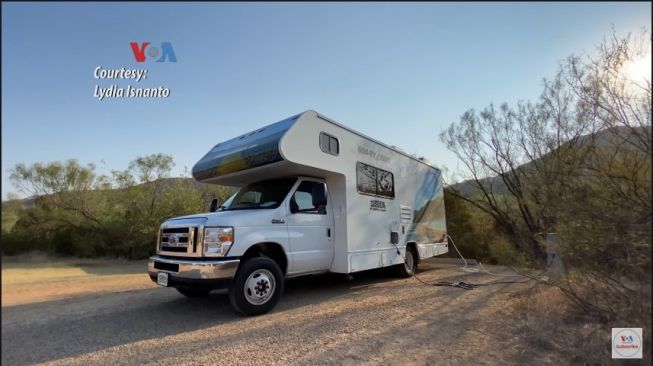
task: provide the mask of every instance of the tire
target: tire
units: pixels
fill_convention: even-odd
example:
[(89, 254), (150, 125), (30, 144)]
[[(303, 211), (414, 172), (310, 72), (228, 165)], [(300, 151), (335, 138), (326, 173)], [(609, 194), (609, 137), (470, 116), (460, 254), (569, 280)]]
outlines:
[(396, 266), (396, 269), (399, 276), (403, 278), (406, 278), (414, 276), (417, 270), (418, 262), (418, 256), (415, 250), (411, 247), (407, 247), (404, 258), (404, 263)]
[(183, 287), (185, 288), (177, 288), (177, 291), (183, 295), (187, 297), (193, 298), (209, 296), (210, 290), (196, 289)]
[(246, 315), (259, 315), (267, 313), (276, 305), (279, 300), (284, 287), (284, 276), (278, 264), (268, 257), (255, 257), (247, 260), (241, 264), (229, 289), (229, 298), (232, 305), (236, 311)]

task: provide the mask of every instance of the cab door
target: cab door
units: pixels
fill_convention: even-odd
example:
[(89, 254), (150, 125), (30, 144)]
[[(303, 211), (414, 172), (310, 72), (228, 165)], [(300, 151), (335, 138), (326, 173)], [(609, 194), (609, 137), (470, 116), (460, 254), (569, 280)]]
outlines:
[(288, 200), (288, 216), (286, 221), (289, 235), (289, 242), (292, 255), (293, 267), (293, 274), (312, 272), (330, 269), (334, 254), (333, 210), (328, 195), (326, 184), (322, 181), (317, 180), (303, 179), (298, 184)]

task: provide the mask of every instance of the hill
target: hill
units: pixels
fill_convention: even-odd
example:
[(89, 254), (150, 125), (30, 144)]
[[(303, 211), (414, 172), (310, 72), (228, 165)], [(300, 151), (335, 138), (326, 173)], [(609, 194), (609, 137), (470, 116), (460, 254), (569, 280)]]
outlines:
[[(615, 127), (603, 130), (595, 134), (581, 136), (577, 141), (579, 147), (593, 145), (595, 149), (606, 149), (618, 143), (622, 148), (634, 150), (643, 146), (646, 142), (641, 140), (641, 136), (648, 136), (649, 144), (651, 140), (651, 126), (631, 128), (623, 127)], [(500, 175), (480, 179), (479, 182), (486, 191), (498, 194), (508, 194), (509, 191)], [(477, 184), (473, 179), (469, 179), (450, 185), (450, 187), (461, 193), (463, 196), (468, 197), (474, 195), (478, 190)], [(531, 169), (535, 162), (527, 162), (516, 169)], [(546, 160), (552, 153), (548, 153), (535, 161)]]
[[(214, 185), (201, 183), (192, 178), (178, 177), (174, 177), (170, 178), (162, 178), (162, 191), (165, 192), (180, 186), (196, 189), (198, 191), (205, 191), (217, 187)], [(35, 208), (37, 200), (39, 196), (31, 196), (23, 199), (17, 199), (3, 200), (2, 203), (3, 206), (18, 202), (23, 209)], [(136, 186), (145, 186), (152, 183), (143, 183)], [(112, 189), (109, 191), (118, 191), (121, 189)]]

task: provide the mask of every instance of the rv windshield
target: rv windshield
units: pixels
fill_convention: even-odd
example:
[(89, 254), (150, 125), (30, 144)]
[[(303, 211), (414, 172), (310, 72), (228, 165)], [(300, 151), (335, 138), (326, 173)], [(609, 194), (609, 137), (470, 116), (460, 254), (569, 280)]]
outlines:
[(282, 179), (275, 179), (262, 181), (250, 184), (242, 188), (233, 198), (232, 202), (222, 211), (231, 210), (256, 209), (270, 209), (277, 208), (282, 202), (295, 182), (297, 178), (284, 178)]

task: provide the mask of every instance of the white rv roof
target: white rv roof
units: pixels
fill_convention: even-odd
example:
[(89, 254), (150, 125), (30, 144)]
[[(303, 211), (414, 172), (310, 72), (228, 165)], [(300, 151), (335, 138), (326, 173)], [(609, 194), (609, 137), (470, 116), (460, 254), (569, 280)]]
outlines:
[(302, 116), (308, 114), (319, 119), (408, 158), (414, 161), (425, 165), (432, 169), (440, 170), (430, 164), (397, 148), (390, 146), (350, 128), (312, 110), (308, 110), (302, 113), (268, 125), (234, 138), (218, 143), (192, 167), (193, 178), (201, 182), (224, 184), (230, 183), (235, 184), (245, 180), (249, 173), (263, 174), (260, 168), (267, 167), (264, 171), (266, 175), (287, 173), (308, 174), (314, 173), (310, 163), (298, 170), (299, 164), (286, 161), (281, 150), (280, 141)]

